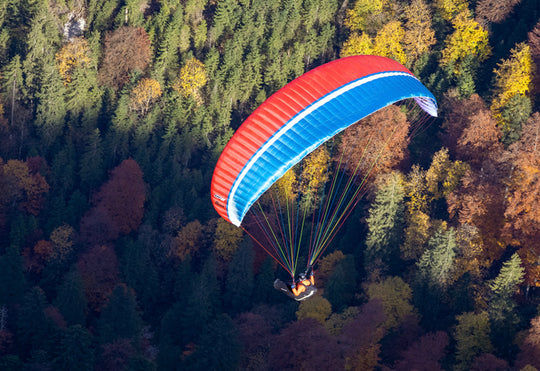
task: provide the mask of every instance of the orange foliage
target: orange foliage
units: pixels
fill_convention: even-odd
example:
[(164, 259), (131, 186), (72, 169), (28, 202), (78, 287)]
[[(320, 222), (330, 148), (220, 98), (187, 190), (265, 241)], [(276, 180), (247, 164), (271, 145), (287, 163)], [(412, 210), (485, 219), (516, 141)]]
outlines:
[(408, 131), (409, 125), (407, 121), (406, 116), (397, 106), (392, 105), (382, 109), (374, 113), (346, 130), (343, 134), (339, 149), (339, 153), (336, 158), (337, 162), (342, 155), (352, 165), (348, 167), (354, 170), (356, 164), (359, 164), (359, 170), (363, 175), (384, 173), (397, 165), (406, 157), (408, 141)]
[(85, 294), (89, 307), (94, 310), (99, 310), (107, 301), (111, 295), (119, 279), (119, 275), (117, 257), (113, 248), (108, 245), (99, 245), (92, 248), (81, 256), (76, 264), (82, 279)]
[(0, 180), (5, 186), (0, 197), (0, 204), (8, 204), (6, 203), (19, 204), (27, 212), (34, 215), (38, 215), (44, 201), (43, 197), (49, 191), (49, 186), (44, 177), (37, 172), (30, 169), (27, 163), (19, 160), (9, 160), (4, 164), (0, 160), (0, 167), (2, 167), (2, 171), (0, 171)]
[(144, 203), (146, 199), (145, 186), (143, 179), (143, 174), (138, 164), (132, 159), (127, 159), (110, 172), (110, 178), (93, 197), (92, 202), (95, 206), (81, 219), (81, 235), (84, 240), (91, 244), (104, 243), (113, 240), (138, 228), (142, 220), (144, 209)]
[(36, 244), (33, 249), (34, 254), (38, 256), (41, 260), (46, 261), (47, 261), (51, 254), (53, 250), (53, 248), (52, 244), (48, 241), (43, 240), (39, 240)]
[(128, 82), (130, 73), (136, 70), (144, 71), (148, 65), (151, 58), (150, 39), (145, 30), (141, 27), (130, 27), (124, 26), (111, 33), (107, 33), (104, 40), (104, 55), (102, 64), (98, 74), (101, 82), (114, 88), (118, 89)]
[(477, 171), (467, 170), (461, 181), (461, 186), (447, 196), (448, 211), (451, 217), (457, 217), (459, 224), (469, 224), (474, 226), (478, 229), (483, 242), (484, 251), (483, 254), (487, 260), (485, 264), (490, 264), (493, 260), (498, 259), (504, 250), (505, 246), (501, 239), (501, 235), (504, 222), (504, 202), (505, 186), (503, 182), (503, 176), (500, 171), (500, 164), (492, 161), (485, 161), (482, 169)]
[(56, 55), (56, 60), (58, 71), (64, 80), (64, 84), (67, 85), (71, 82), (74, 69), (83, 67), (89, 64), (91, 60), (89, 55), (90, 53), (87, 40), (82, 37), (76, 38), (64, 45), (60, 51)]

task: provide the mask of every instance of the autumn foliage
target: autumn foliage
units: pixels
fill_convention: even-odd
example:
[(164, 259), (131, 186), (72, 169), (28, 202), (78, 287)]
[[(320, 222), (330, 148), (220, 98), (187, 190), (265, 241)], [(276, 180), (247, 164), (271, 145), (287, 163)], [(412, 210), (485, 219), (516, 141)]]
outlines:
[(137, 229), (142, 220), (146, 195), (145, 185), (142, 172), (138, 164), (132, 158), (124, 161), (111, 171), (109, 179), (92, 198), (93, 208), (87, 212), (81, 221), (81, 234), (83, 239), (89, 243), (94, 244), (102, 243), (116, 239), (120, 235), (127, 234)]
[(130, 80), (130, 73), (136, 70), (144, 71), (150, 61), (151, 56), (150, 43), (150, 39), (145, 30), (141, 27), (130, 27), (124, 26), (112, 32), (107, 33), (105, 36), (104, 58), (99, 71), (99, 77), (101, 82), (116, 89), (120, 88)]

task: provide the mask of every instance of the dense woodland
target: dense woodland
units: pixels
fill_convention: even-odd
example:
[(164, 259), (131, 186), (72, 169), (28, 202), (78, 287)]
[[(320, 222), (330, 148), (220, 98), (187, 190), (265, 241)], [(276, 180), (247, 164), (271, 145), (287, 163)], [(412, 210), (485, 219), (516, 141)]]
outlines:
[[(225, 370), (344, 369), (367, 370), (540, 370), (540, 166), (540, 21), (540, 1), (532, 0), (0, 0), (0, 370)], [(278, 266), (239, 229), (219, 219), (210, 201), (209, 189), (213, 168), (225, 144), (245, 118), (272, 93), (305, 71), (337, 58), (358, 53), (388, 56), (407, 66), (437, 97), (440, 115), (407, 141), (396, 161), (388, 161), (315, 269), (319, 295), (299, 304), (273, 289), (272, 282), (280, 273)]]

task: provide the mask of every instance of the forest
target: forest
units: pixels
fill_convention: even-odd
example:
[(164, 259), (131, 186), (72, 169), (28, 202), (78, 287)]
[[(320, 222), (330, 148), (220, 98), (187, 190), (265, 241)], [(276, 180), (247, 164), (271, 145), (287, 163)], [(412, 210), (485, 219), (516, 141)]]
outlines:
[[(0, 0), (0, 370), (540, 370), (540, 147), (540, 0)], [(220, 218), (212, 204), (209, 188), (216, 163), (227, 142), (245, 119), (274, 92), (305, 72), (338, 58), (363, 54), (380, 55), (403, 63), (437, 97), (439, 118), (429, 120), (414, 136), (404, 136), (401, 146), (379, 166), (359, 203), (314, 268), (318, 294), (298, 303), (272, 288), (273, 279), (284, 276), (281, 268), (242, 230)], [(394, 119), (392, 107), (366, 119), (376, 123)]]

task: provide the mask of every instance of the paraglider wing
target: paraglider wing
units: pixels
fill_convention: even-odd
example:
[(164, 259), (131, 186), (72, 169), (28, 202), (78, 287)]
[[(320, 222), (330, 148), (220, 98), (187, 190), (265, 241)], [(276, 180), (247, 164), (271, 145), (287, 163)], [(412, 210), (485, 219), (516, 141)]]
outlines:
[(411, 72), (397, 62), (387, 58), (375, 56), (352, 56), (333, 61), (311, 70), (288, 84), (271, 96), (250, 115), (232, 137), (222, 153), (214, 171), (211, 187), (211, 195), (214, 206), (221, 216), (238, 227), (250, 207), (264, 192), (288, 170), (323, 143), (359, 120), (380, 109), (403, 99), (414, 98), (424, 111), (433, 116), (437, 116), (437, 105), (434, 97)]

